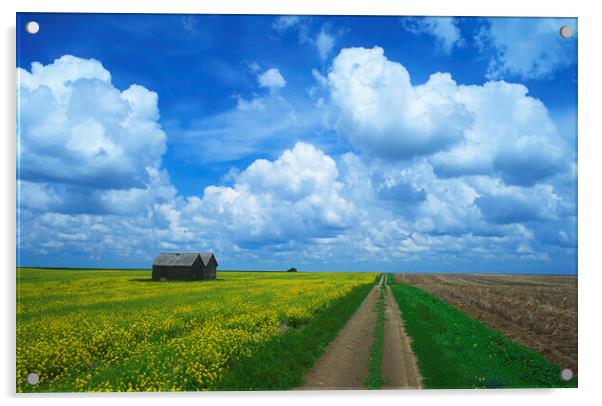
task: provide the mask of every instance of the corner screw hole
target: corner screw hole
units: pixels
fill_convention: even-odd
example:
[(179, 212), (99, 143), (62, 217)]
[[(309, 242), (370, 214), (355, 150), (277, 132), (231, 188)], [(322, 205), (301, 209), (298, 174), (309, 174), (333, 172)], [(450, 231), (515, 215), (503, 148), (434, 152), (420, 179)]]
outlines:
[(30, 385), (35, 385), (39, 382), (40, 378), (38, 374), (34, 372), (30, 373), (29, 373), (26, 378), (26, 382)]
[(38, 33), (38, 32), (40, 28), (39, 24), (35, 21), (30, 21), (26, 23), (25, 28), (28, 33), (33, 35), (34, 34)]
[(570, 38), (572, 35), (572, 31), (571, 27), (567, 25), (563, 25), (560, 29), (560, 36), (566, 39)]
[(568, 381), (572, 379), (573, 375), (573, 373), (571, 369), (563, 369), (560, 374), (561, 379), (565, 381)]

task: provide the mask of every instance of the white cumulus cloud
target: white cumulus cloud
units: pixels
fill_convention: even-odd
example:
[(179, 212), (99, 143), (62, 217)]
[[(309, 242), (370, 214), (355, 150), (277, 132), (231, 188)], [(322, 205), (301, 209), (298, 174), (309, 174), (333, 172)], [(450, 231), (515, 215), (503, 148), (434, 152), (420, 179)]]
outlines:
[(135, 83), (122, 92), (111, 84), (111, 75), (99, 61), (66, 55), (45, 66), (34, 61), (31, 71), (18, 68), (19, 126), (19, 169), (18, 176), (19, 208), (25, 211), (29, 210), (69, 214), (113, 214), (146, 215), (155, 203), (172, 200), (176, 193), (166, 172), (161, 169), (162, 157), (165, 149), (166, 135), (158, 123), (159, 115), (157, 94)]
[[(476, 37), (477, 44), (484, 50), (491, 49), (493, 53), (487, 72), (488, 77), (493, 79), (500, 78), (510, 75), (519, 77), (523, 79), (540, 79), (549, 77), (554, 71), (568, 66), (576, 62), (577, 53), (576, 46), (576, 34), (577, 28), (575, 19), (531, 18), (490, 18), (487, 26), (483, 27)], [(564, 24), (571, 27), (573, 34), (572, 38), (566, 39), (560, 36), (560, 29)]]
[(31, 72), (18, 68), (18, 88), (20, 125), (19, 129), (20, 159), (20, 178), (32, 182), (47, 182), (82, 185), (102, 189), (123, 189), (143, 186), (148, 180), (148, 168), (158, 169), (165, 149), (166, 136), (158, 124), (157, 94), (135, 84), (122, 92), (110, 83), (110, 75), (99, 62), (92, 59), (88, 60), (66, 55), (45, 66), (34, 62)]
[(317, 237), (336, 235), (351, 225), (351, 220), (355, 214), (355, 206), (340, 195), (343, 185), (338, 179), (337, 165), (334, 160), (310, 144), (297, 143), (293, 148), (286, 150), (274, 161), (264, 160), (257, 160), (236, 176), (234, 186), (208, 186), (199, 201), (194, 202), (198, 210), (189, 211), (190, 216), (196, 216), (201, 223), (211, 223), (215, 228), (224, 227), (230, 239), (245, 244), (255, 244), (259, 246)]
[(302, 22), (302, 17), (298, 16), (290, 15), (282, 15), (284, 16), (279, 16), (274, 20), (273, 24), (273, 28), (280, 31), (284, 31), (297, 25)]
[(402, 25), (406, 30), (415, 34), (419, 34), (423, 33), (431, 35), (436, 38), (439, 49), (446, 54), (450, 54), (455, 46), (459, 46), (463, 43), (460, 31), (455, 18), (449, 17), (404, 17), (402, 20)]
[(509, 184), (532, 185), (566, 170), (570, 152), (568, 147), (561, 137), (544, 104), (539, 100), (529, 96), (526, 86), (502, 81), (491, 81), (481, 85), (458, 85), (448, 73), (433, 73), (426, 83), (414, 86), (408, 72), (402, 64), (387, 59), (381, 47), (372, 49), (356, 48), (343, 49), (334, 60), (326, 81), (332, 103), (339, 112), (334, 125), (337, 131), (348, 138), (354, 146), (375, 157), (398, 160), (424, 156), (429, 157), (439, 175), (445, 177), (469, 175), (485, 175), (500, 176)]
[(286, 81), (280, 72), (278, 68), (271, 68), (266, 71), (258, 76), (258, 81), (261, 87), (266, 87), (271, 91), (275, 91), (282, 88), (286, 85)]
[[(352, 264), (355, 270), (371, 270), (376, 262), (379, 267), (429, 263), (443, 264), (455, 260), (544, 260), (560, 252), (571, 252), (576, 245), (574, 195), (575, 166), (567, 165), (573, 158), (541, 101), (529, 96), (527, 87), (497, 80), (474, 86), (458, 85), (448, 73), (433, 73), (426, 83), (414, 85), (403, 64), (387, 59), (382, 48), (342, 50), (324, 76), (315, 70), (319, 103), (288, 102), (278, 92), (287, 82), (276, 67), (259, 74), (258, 83), (271, 91), (246, 99), (239, 95), (235, 108), (197, 122), (189, 132), (176, 134), (186, 149), (208, 162), (254, 157), (247, 166), (231, 168), (224, 177), (193, 196), (179, 196), (162, 164), (166, 135), (159, 125), (158, 94), (136, 84), (120, 91), (111, 82), (111, 76), (98, 61), (65, 56), (48, 65), (34, 64), (31, 71), (19, 70), (21, 170), (18, 175), (20, 227), (18, 233), (19, 248), (28, 261), (55, 261), (53, 265), (100, 262), (105, 266), (150, 264), (155, 253), (162, 250), (212, 250), (227, 262), (260, 267), (289, 263), (327, 267), (333, 264)], [(321, 134), (320, 113), (325, 112), (340, 137)], [(261, 152), (270, 159), (257, 159), (257, 151)]]
[(319, 55), (322, 60), (326, 59), (334, 47), (336, 38), (326, 30), (324, 26), (317, 36), (315, 40), (315, 45), (318, 51)]
[(336, 124), (338, 130), (349, 137), (354, 145), (380, 156), (396, 159), (428, 154), (444, 148), (462, 139), (464, 130), (468, 125), (470, 118), (464, 106), (455, 100), (457, 86), (449, 74), (433, 74), (427, 83), (417, 86), (412, 85), (408, 71), (399, 63), (388, 60), (382, 48), (376, 47), (371, 49), (359, 48), (344, 48), (334, 60), (327, 77), (331, 98), (340, 111), (340, 117)]
[(464, 140), (447, 151), (436, 154), (432, 160), (438, 173), (442, 176), (452, 176), (478, 174), (500, 175), (508, 184), (532, 185), (567, 169), (571, 154), (568, 147), (560, 136), (544, 104), (537, 99), (528, 96), (528, 90), (524, 85), (500, 82), (488, 82), (481, 86), (462, 86), (457, 89), (457, 100), (469, 110), (473, 117), (472, 124), (466, 128)]

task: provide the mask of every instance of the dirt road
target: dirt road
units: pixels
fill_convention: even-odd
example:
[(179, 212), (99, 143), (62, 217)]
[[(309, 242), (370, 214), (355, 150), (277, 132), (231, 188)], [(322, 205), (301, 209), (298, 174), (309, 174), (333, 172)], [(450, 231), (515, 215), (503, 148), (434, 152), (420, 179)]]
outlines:
[(363, 389), (363, 383), (368, 373), (368, 367), (370, 352), (374, 338), (374, 329), (377, 317), (375, 309), (380, 289), (380, 283), (371, 290), (358, 309), (332, 342), (328, 346), (323, 355), (304, 378), (305, 385), (299, 389)]
[(367, 377), (370, 358), (370, 351), (374, 341), (374, 330), (377, 318), (376, 304), (381, 289), (386, 289), (386, 297), (382, 376), (389, 381), (386, 388), (419, 388), (421, 380), (410, 348), (408, 339), (403, 330), (399, 309), (388, 287), (384, 286), (383, 280), (371, 290), (356, 312), (326, 349), (324, 354), (304, 377), (305, 385), (299, 388), (304, 390), (319, 389), (364, 389), (364, 381)]
[(382, 376), (387, 382), (382, 388), (396, 389), (421, 388), (421, 377), (417, 365), (416, 359), (411, 349), (409, 337), (406, 334), (404, 328), (400, 310), (397, 303), (394, 298), (390, 287), (386, 286), (385, 318), (384, 329), (383, 355)]

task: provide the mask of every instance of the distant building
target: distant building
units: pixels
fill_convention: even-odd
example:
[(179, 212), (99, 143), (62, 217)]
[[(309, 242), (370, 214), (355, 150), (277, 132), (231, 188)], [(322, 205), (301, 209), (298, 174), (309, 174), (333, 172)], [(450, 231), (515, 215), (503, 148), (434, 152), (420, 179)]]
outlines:
[(213, 253), (162, 253), (154, 260), (152, 271), (152, 281), (173, 280), (203, 280), (216, 278), (216, 269), (218, 264)]

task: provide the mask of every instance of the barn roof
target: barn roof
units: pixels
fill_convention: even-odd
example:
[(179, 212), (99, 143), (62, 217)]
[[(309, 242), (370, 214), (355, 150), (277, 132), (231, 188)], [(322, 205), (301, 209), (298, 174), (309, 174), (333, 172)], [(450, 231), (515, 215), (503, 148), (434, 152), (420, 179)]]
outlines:
[[(214, 257), (213, 253), (199, 253), (199, 255), (200, 255), (204, 265), (207, 266), (210, 261), (212, 256), (213, 257)], [(216, 262), (217, 264), (217, 261)]]
[(200, 256), (203, 263), (206, 266), (209, 262), (213, 256), (213, 253), (161, 253), (154, 261), (153, 265), (164, 266), (189, 266), (193, 265), (197, 258)]
[(192, 266), (197, 259), (199, 255), (198, 253), (161, 253), (154, 261), (153, 265), (178, 266)]

